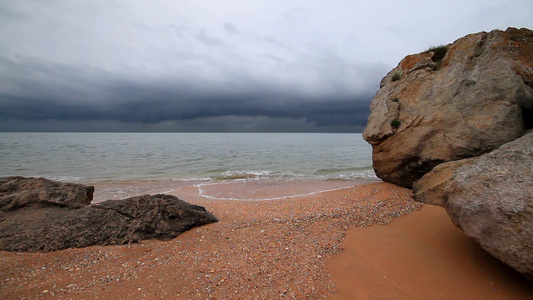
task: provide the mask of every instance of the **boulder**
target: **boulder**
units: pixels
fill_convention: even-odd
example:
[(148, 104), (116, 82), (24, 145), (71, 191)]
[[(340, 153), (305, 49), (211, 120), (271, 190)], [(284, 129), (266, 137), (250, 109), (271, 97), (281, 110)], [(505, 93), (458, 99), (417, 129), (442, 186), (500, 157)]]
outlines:
[(10, 251), (46, 252), (69, 248), (87, 247), (93, 245), (109, 245), (133, 243), (146, 239), (155, 239), (168, 240), (193, 227), (216, 222), (216, 218), (202, 207), (188, 203), (170, 195), (146, 195), (120, 200), (111, 200), (92, 205), (90, 203), (95, 187), (68, 183), (59, 183), (40, 178), (9, 177), (0, 179), (0, 249)]
[(413, 189), (416, 200), (430, 204), (436, 204), (444, 207), (455, 225), (459, 227), (469, 236), (475, 239), (485, 250), (533, 280), (533, 132), (529, 132), (522, 137), (480, 157), (445, 163), (436, 167), (414, 184)]
[(509, 28), (505, 31), (495, 30), (488, 33), (484, 32), (468, 35), (448, 45), (418, 54), (407, 56), (383, 78), (380, 89), (371, 102), (371, 112), (363, 136), (373, 147), (373, 166), (378, 177), (386, 181), (405, 187), (411, 187), (413, 183), (440, 163), (477, 156), (494, 149), (521, 136), (526, 128), (532, 128), (533, 113), (533, 30)]
[(448, 184), (457, 169), (470, 165), (477, 161), (477, 158), (471, 158), (469, 159), (465, 159), (443, 163), (437, 166), (414, 183), (412, 189), (416, 196), (416, 200), (427, 204), (445, 207), (447, 194), (448, 194)]
[(54, 182), (54, 181), (42, 178), (5, 177), (0, 179), (0, 207), (1, 211), (9, 211), (25, 207), (56, 206), (82, 207), (91, 203), (94, 193), (94, 187), (78, 184)]

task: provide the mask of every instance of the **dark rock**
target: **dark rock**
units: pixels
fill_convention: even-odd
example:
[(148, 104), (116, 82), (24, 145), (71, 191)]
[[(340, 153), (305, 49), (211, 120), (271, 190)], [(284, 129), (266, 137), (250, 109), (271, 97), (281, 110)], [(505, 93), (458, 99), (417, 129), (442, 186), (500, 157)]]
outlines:
[(56, 182), (42, 178), (9, 177), (0, 178), (0, 210), (4, 212), (26, 207), (60, 206), (79, 207), (85, 206), (90, 204), (93, 198), (94, 191), (94, 187), (77, 184)]
[(69, 248), (87, 247), (93, 245), (108, 245), (134, 243), (146, 239), (155, 239), (168, 240), (193, 227), (216, 222), (216, 218), (202, 207), (188, 203), (170, 195), (146, 195), (120, 200), (111, 200), (89, 206), (94, 189), (93, 187), (67, 183), (59, 183), (44, 179), (10, 177), (0, 179), (0, 249), (11, 251), (51, 251)]

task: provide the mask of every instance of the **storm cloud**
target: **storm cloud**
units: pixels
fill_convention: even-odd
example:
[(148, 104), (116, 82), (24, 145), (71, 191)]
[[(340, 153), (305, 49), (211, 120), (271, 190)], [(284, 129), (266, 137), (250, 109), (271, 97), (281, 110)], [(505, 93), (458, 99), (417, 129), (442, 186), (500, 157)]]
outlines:
[(415, 1), (399, 4), (395, 1), (358, 1), (354, 3), (343, 1), (149, 1), (93, 1), (89, 2), (20, 0), (0, 4), (0, 131), (288, 131), (355, 132), (364, 129), (369, 112), (369, 103), (378, 88), (379, 80), (406, 55), (425, 50), (428, 46), (448, 43), (468, 33), (510, 26), (531, 28), (529, 14), (533, 7), (528, 1), (501, 1), (439, 2)]

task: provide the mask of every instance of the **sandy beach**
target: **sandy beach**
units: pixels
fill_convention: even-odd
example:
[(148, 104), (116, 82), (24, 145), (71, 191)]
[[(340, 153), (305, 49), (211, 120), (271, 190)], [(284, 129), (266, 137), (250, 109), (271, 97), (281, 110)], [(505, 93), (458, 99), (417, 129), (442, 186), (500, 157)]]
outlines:
[[(182, 186), (170, 192), (182, 199), (205, 207), (216, 215), (220, 222), (195, 228), (169, 241), (144, 241), (138, 244), (102, 247), (98, 246), (45, 253), (24, 253), (0, 252), (0, 295), (2, 299), (279, 299), (285, 298), (304, 299), (529, 299), (533, 298), (533, 289), (528, 281), (502, 263), (491, 257), (453, 225), (441, 208), (424, 206), (413, 201), (411, 191), (386, 183), (374, 183), (344, 187), (339, 183), (326, 183), (319, 188), (327, 192), (314, 193), (309, 187), (273, 184), (261, 189), (254, 185)], [(249, 199), (251, 197), (276, 200), (249, 201), (219, 200), (213, 198)]]
[(365, 228), (351, 227), (341, 245), (345, 251), (334, 257), (328, 266), (333, 275), (331, 279), (335, 282), (337, 290), (333, 299), (533, 299), (533, 285), (520, 274), (489, 254), (459, 229), (454, 226), (443, 208), (424, 204), (421, 210), (393, 221), (387, 226), (377, 225)]

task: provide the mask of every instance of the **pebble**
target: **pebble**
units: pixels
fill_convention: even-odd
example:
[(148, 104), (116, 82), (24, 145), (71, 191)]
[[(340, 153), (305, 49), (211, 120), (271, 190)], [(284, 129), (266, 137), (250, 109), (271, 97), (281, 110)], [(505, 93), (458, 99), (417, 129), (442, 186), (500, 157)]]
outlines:
[[(340, 244), (349, 226), (368, 226), (379, 223), (388, 223), (391, 219), (420, 208), (403, 189), (397, 188), (398, 197), (387, 197), (384, 183), (366, 187), (360, 187), (308, 197), (285, 200), (253, 202), (223, 201), (206, 201), (201, 204), (220, 218), (221, 222), (191, 230), (186, 240), (179, 237), (171, 241), (150, 241), (135, 245), (103, 247), (92, 247), (48, 254), (44, 257), (37, 254), (23, 254), (32, 258), (25, 261), (1, 258), (3, 263), (8, 262), (12, 272), (3, 278), (0, 294), (7, 289), (18, 291), (19, 297), (37, 298), (29, 288), (33, 281), (48, 285), (59, 280), (54, 276), (67, 269), (74, 276), (62, 290), (54, 290), (58, 298), (108, 298), (115, 287), (119, 286), (140, 291), (153, 298), (171, 298), (178, 294), (180, 298), (218, 299), (259, 297), (267, 299), (284, 298), (310, 299), (324, 298), (332, 295), (334, 288), (325, 265), (329, 258), (341, 251)], [(143, 283), (143, 289), (134, 286)], [(42, 294), (52, 294), (46, 289)], [(34, 272), (38, 267), (42, 272)]]

